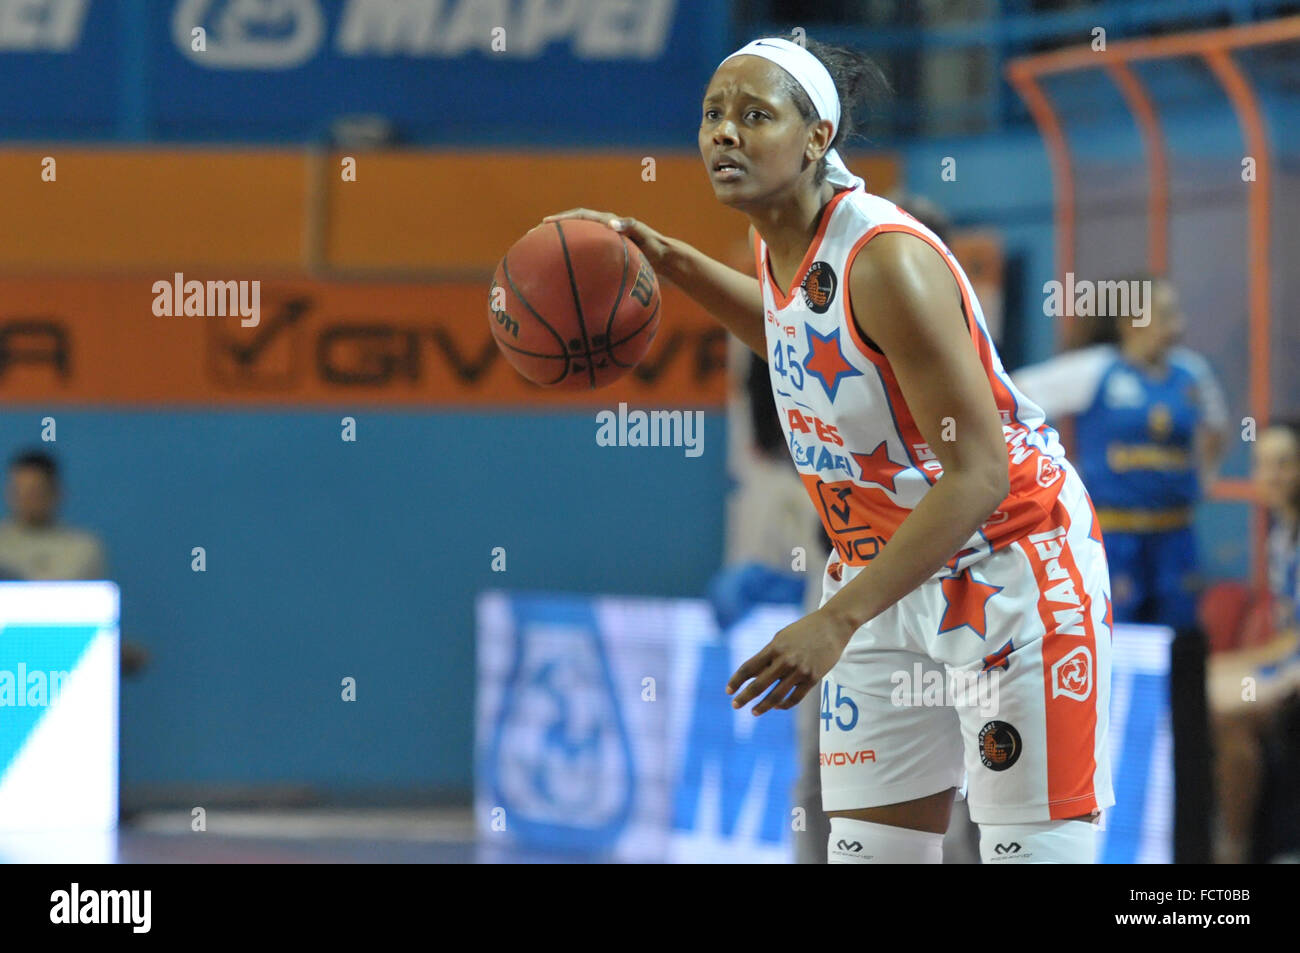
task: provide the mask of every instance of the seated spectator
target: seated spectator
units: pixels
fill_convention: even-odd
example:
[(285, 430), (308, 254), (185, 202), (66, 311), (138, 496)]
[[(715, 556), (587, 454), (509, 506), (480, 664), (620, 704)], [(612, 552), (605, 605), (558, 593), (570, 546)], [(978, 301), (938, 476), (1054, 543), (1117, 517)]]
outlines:
[(58, 522), (57, 513), (60, 501), (60, 483), (57, 463), (48, 453), (37, 450), (21, 453), (10, 462), (5, 495), (11, 517), (0, 524), (0, 564), (10, 577), (28, 580), (96, 580), (105, 578), (106, 569), (103, 545), (93, 534), (64, 526)]
[[(1265, 845), (1256, 850), (1256, 826), (1269, 777), (1267, 752), (1270, 738), (1284, 718), (1295, 709), (1300, 676), (1300, 651), (1297, 647), (1297, 592), (1300, 585), (1300, 425), (1274, 425), (1261, 432), (1255, 446), (1254, 479), (1260, 502), (1268, 509), (1270, 520), (1269, 551), (1269, 593), (1244, 625), (1269, 629), (1268, 635), (1248, 637), (1243, 649), (1218, 653), (1211, 665), (1211, 680), (1223, 683), (1212, 712), (1219, 815), (1215, 854), (1218, 863), (1246, 863), (1285, 852), (1287, 845)], [(1296, 752), (1283, 750), (1282, 759), (1295, 759)], [(1243, 682), (1250, 682), (1250, 692), (1241, 691)], [(1289, 766), (1280, 763), (1276, 767), (1285, 774)], [(1293, 792), (1285, 792), (1293, 805)]]
[[(53, 457), (41, 450), (31, 450), (14, 457), (9, 464), (6, 498), (11, 517), (0, 524), (0, 580), (51, 581), (101, 580), (107, 575), (104, 547), (94, 534), (59, 524), (57, 517), (61, 496), (59, 469)], [(127, 676), (135, 675), (147, 665), (149, 656), (141, 646), (124, 640), (121, 645), (121, 672)]]

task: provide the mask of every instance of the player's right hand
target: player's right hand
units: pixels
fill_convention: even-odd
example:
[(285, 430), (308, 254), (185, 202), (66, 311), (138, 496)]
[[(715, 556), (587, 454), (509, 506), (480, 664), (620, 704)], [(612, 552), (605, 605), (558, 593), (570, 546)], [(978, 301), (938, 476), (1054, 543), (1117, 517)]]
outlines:
[(577, 208), (546, 216), (542, 223), (566, 219), (583, 219), (604, 224), (628, 238), (641, 250), (653, 269), (660, 272), (669, 250), (666, 238), (653, 229), (633, 218), (612, 213), (595, 211), (583, 208)]

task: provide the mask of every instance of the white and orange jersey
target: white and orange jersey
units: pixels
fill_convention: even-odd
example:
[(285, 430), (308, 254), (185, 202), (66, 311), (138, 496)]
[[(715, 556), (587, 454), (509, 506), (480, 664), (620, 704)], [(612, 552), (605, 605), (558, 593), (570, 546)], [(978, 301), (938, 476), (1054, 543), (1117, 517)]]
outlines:
[[(1051, 510), (1064, 479), (1063, 450), (1055, 431), (1046, 425), (1042, 411), (1014, 387), (996, 352), (971, 284), (950, 250), (929, 229), (891, 201), (858, 188), (838, 191), (830, 202), (788, 294), (772, 277), (765, 241), (755, 234), (754, 249), (764, 305), (768, 363), (777, 408), (793, 459), (842, 563), (860, 567), (875, 557), (942, 472), (942, 466), (915, 423), (887, 358), (859, 330), (850, 311), (847, 277), (855, 256), (871, 239), (885, 232), (902, 231), (924, 240), (940, 252), (959, 285), (971, 341), (983, 365), (1001, 417), (1009, 457), (1011, 490), (1007, 498), (938, 575), (962, 569), (1023, 536)], [(933, 430), (943, 431), (946, 422), (936, 421)]]

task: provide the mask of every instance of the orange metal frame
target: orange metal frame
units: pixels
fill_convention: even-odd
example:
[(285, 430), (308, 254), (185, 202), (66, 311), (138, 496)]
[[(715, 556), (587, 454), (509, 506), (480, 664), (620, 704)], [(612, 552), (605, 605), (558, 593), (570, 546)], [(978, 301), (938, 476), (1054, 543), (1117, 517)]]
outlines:
[[(1025, 102), (1043, 138), (1053, 176), (1056, 211), (1056, 271), (1060, 276), (1074, 269), (1076, 249), (1075, 181), (1068, 142), (1061, 119), (1039, 82), (1043, 76), (1087, 69), (1103, 69), (1118, 87), (1138, 125), (1150, 171), (1148, 211), (1148, 265), (1155, 274), (1164, 274), (1168, 267), (1169, 192), (1168, 156), (1155, 104), (1130, 66), (1133, 62), (1178, 56), (1200, 56), (1222, 87), (1238, 119), (1247, 153), (1256, 160), (1256, 182), (1249, 191), (1247, 251), (1248, 268), (1250, 408), (1259, 429), (1269, 421), (1270, 369), (1270, 191), (1272, 179), (1272, 158), (1269, 139), (1255, 90), (1232, 56), (1231, 50), (1300, 40), (1300, 15), (1251, 25), (1114, 43), (1104, 51), (1094, 51), (1090, 45), (1019, 58), (1007, 65), (1008, 80)], [(1262, 509), (1256, 508), (1253, 523), (1253, 573), (1256, 584), (1263, 585), (1266, 572), (1265, 521)], [(1212, 499), (1254, 502), (1248, 480), (1220, 480), (1209, 490)]]

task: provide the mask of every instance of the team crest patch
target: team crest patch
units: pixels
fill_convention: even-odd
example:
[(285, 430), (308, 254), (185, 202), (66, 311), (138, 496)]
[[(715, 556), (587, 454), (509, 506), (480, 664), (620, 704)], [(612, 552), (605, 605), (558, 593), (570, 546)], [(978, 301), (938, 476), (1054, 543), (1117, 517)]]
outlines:
[(812, 264), (801, 285), (805, 301), (811, 311), (820, 314), (828, 310), (834, 298), (837, 286), (837, 278), (832, 268), (825, 262), (817, 261)]
[(1000, 721), (991, 721), (982, 728), (978, 736), (980, 755), (983, 765), (993, 771), (1005, 771), (1017, 762), (1021, 752), (1021, 739), (1016, 729), (1010, 724)]

